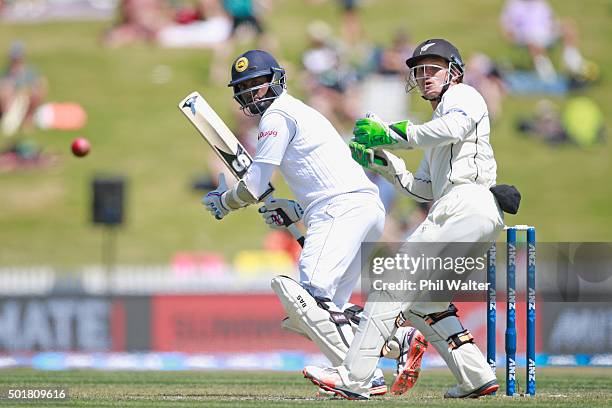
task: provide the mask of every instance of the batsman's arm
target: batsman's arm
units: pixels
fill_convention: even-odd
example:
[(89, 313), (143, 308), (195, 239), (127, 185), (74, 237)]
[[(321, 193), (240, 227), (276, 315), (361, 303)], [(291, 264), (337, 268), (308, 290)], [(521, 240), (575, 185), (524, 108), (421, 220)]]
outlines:
[[(224, 194), (225, 202), (231, 209), (236, 209), (260, 202), (264, 199), (269, 199), (271, 195), (269, 187), (271, 178), (274, 170), (279, 166), (255, 160), (247, 171), (243, 179), (238, 181), (228, 192)], [(303, 248), (305, 239), (299, 230), (288, 216), (282, 217), (285, 226)], [(282, 210), (277, 211), (282, 212)]]
[[(258, 160), (255, 160), (247, 172), (244, 179), (245, 183), (249, 190), (254, 192), (259, 198), (259, 203), (264, 199), (271, 199), (271, 193), (267, 196), (262, 196), (266, 191), (274, 172), (278, 167), (278, 165), (262, 162)], [(299, 230), (286, 214), (282, 217), (285, 226), (303, 248), (305, 239)], [(283, 210), (277, 210), (282, 214)]]

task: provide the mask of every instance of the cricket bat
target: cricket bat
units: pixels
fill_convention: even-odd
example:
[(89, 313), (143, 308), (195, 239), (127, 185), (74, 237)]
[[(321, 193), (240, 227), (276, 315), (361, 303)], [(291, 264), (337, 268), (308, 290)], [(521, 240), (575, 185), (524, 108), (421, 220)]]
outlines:
[[(198, 92), (192, 92), (187, 97), (180, 101), (178, 107), (227, 167), (237, 180), (242, 178), (246, 173), (253, 161), (251, 157), (247, 151), (232, 132), (214, 110)], [(294, 224), (289, 224), (287, 228), (302, 247), (305, 239)], [(273, 184), (268, 184), (268, 188), (259, 199), (259, 201), (271, 195), (274, 190)]]

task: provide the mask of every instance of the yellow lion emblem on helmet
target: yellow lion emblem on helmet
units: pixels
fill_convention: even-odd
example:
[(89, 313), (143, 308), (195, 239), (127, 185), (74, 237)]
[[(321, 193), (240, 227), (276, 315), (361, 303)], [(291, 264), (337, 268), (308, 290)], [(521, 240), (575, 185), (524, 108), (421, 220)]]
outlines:
[(242, 57), (238, 59), (235, 64), (235, 68), (237, 72), (241, 72), (245, 71), (248, 67), (249, 66), (249, 62), (247, 58), (246, 57)]

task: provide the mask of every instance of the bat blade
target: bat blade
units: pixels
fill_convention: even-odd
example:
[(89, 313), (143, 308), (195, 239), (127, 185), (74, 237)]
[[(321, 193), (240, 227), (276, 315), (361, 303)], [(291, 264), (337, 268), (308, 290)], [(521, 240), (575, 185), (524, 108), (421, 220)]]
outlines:
[(237, 179), (242, 178), (253, 161), (246, 150), (240, 143), (237, 138), (224, 122), (201, 95), (197, 92), (192, 92), (179, 103), (179, 108), (201, 135), (206, 142), (212, 147), (215, 152)]

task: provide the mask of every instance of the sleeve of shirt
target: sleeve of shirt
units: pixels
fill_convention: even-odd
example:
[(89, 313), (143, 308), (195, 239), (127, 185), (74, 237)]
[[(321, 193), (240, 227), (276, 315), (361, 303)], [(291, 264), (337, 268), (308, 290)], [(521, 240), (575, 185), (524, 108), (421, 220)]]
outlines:
[(274, 171), (277, 167), (277, 165), (261, 162), (256, 160), (249, 168), (243, 179), (250, 193), (257, 198), (260, 198), (267, 189)]
[(273, 112), (263, 116), (259, 125), (258, 141), (256, 146), (255, 161), (277, 165), (281, 163), (288, 145), (295, 134), (296, 130), (295, 123), (290, 119), (286, 117), (280, 112)]
[(455, 92), (445, 99), (443, 107), (444, 111), (441, 117), (432, 120), (421, 125), (415, 125), (409, 126), (407, 130), (408, 138), (408, 144), (415, 148), (428, 148), (460, 142), (466, 138), (486, 113), (479, 100), (472, 94), (471, 90), (464, 90)]
[(433, 200), (433, 194), (428, 161), (424, 158), (423, 158), (415, 174), (407, 171), (400, 179), (400, 184), (404, 193), (411, 197), (416, 201), (421, 202), (428, 202)]

